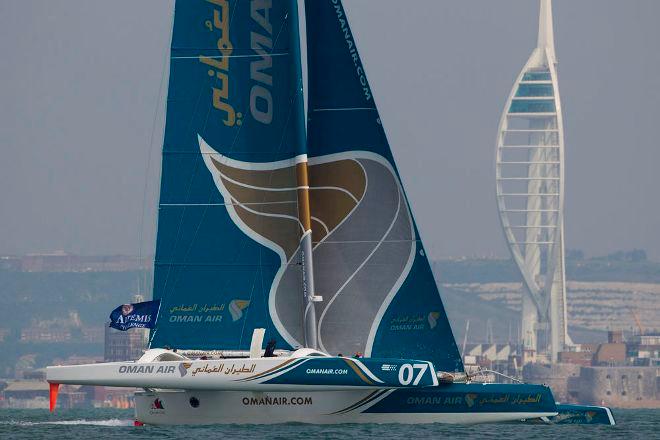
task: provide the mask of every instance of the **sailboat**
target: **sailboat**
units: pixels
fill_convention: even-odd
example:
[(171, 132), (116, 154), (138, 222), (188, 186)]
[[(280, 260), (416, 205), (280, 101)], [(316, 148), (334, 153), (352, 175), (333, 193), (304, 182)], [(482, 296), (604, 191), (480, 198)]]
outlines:
[[(473, 423), (537, 419), (558, 414), (550, 388), (532, 384), (484, 384), (467, 381), (460, 355), (413, 216), (341, 0), (305, 0), (308, 87), (307, 114), (304, 101), (297, 1), (293, 0), (178, 0), (175, 7), (154, 276), (154, 299), (160, 300), (160, 312), (150, 336), (150, 348), (137, 361), (47, 367), (53, 409), (60, 384), (75, 384), (135, 387), (136, 424), (287, 423)], [(263, 340), (270, 341), (270, 353), (263, 352)]]

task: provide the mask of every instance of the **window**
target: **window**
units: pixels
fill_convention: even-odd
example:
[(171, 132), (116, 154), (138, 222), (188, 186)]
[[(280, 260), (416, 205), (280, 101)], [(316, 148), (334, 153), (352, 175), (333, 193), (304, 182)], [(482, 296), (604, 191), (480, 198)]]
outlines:
[(554, 92), (552, 84), (520, 84), (516, 94), (517, 97), (550, 97), (554, 96)]
[(554, 100), (525, 100), (513, 99), (509, 112), (512, 113), (552, 113), (556, 110)]
[(549, 71), (543, 71), (539, 72), (529, 72), (525, 73), (523, 77), (523, 81), (551, 81), (551, 75)]

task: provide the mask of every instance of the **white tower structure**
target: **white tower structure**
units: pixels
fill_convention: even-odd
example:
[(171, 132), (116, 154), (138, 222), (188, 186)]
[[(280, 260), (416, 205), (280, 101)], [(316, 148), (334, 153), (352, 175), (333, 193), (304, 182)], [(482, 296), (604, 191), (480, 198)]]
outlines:
[(522, 335), (526, 361), (556, 361), (558, 353), (571, 344), (567, 331), (563, 222), (564, 194), (564, 137), (561, 105), (557, 77), (551, 0), (540, 0), (539, 32), (537, 45), (516, 80), (508, 99), (499, 125), (496, 156), (496, 186), (498, 207), (501, 221), (510, 250), (522, 274), (524, 285), (522, 316)]

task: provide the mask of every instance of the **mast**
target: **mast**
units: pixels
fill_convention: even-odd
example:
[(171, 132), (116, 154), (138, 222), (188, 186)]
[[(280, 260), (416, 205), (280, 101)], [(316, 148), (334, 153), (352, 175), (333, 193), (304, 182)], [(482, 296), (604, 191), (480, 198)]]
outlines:
[(313, 267), (313, 253), (312, 238), (311, 217), (309, 197), (309, 183), (307, 155), (301, 155), (297, 160), (296, 166), (298, 205), (298, 214), (299, 220), (304, 230), (301, 240), (301, 255), (303, 294), (303, 324), (304, 342), (306, 348), (318, 349), (317, 334), (317, 323), (314, 302), (323, 301), (321, 297), (315, 295)]
[[(312, 230), (311, 210), (309, 192), (309, 181), (306, 132), (305, 124), (298, 123), (296, 127), (297, 144), (304, 150), (297, 156), (295, 169), (297, 184), (298, 218), (303, 230), (300, 245), (301, 254), (303, 307), (302, 308), (302, 322), (305, 347), (318, 349), (318, 334), (316, 314), (314, 303), (322, 301), (322, 297), (315, 296), (313, 261)], [(297, 0), (290, 0), (291, 32), (291, 41), (290, 45), (293, 59), (301, 59), (298, 12)], [(297, 77), (301, 79), (297, 89), (300, 98), (304, 99), (302, 79), (302, 68), (299, 63)]]

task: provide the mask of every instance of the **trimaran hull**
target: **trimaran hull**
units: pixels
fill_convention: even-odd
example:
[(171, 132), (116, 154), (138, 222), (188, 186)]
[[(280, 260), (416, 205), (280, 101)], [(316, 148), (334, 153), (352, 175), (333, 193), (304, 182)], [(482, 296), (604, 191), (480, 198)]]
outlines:
[[(555, 416), (557, 411), (540, 410), (534, 405), (519, 409), (505, 408), (504, 403), (499, 411), (493, 408), (481, 409), (485, 404), (478, 402), (485, 396), (478, 391), (485, 389), (481, 384), (466, 385), (449, 385), (446, 390), (419, 391), (415, 390), (283, 392), (193, 391), (148, 391), (135, 393), (136, 422), (155, 425), (188, 424), (271, 424), (295, 422), (316, 424), (377, 423), (424, 424), (433, 423), (466, 424), (501, 422)], [(473, 408), (467, 407), (465, 394), (471, 394), (472, 402)], [(451, 387), (460, 387), (463, 396), (451, 391)], [(464, 393), (466, 386), (471, 393)]]
[(431, 362), (411, 359), (397, 359), (355, 358), (331, 356), (308, 349), (299, 350), (286, 357), (257, 357), (226, 359), (191, 359), (164, 349), (151, 349), (138, 362), (124, 362), (68, 366), (47, 367), (47, 379), (51, 384), (51, 408), (55, 407), (59, 384), (75, 384), (138, 387), (144, 389), (135, 394), (136, 422), (148, 424), (207, 424), (240, 423), (260, 424), (295, 422), (328, 424), (339, 423), (478, 423), (506, 421), (553, 416), (557, 414), (554, 398), (549, 388), (544, 385), (460, 383), (446, 382), (445, 373), (438, 373)]

